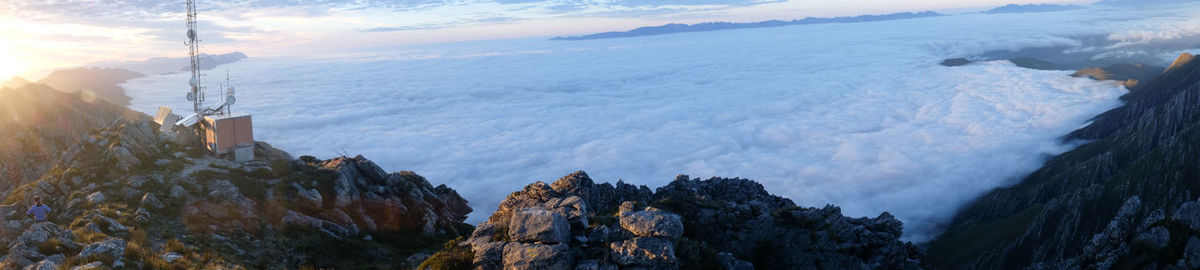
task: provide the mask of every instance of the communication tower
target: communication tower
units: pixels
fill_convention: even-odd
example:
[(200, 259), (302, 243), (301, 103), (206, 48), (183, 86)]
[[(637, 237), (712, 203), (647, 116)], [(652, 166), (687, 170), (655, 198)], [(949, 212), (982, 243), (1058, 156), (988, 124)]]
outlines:
[(189, 82), (189, 90), (185, 98), (193, 104), (193, 114), (181, 118), (172, 114), (170, 108), (161, 105), (156, 121), (163, 126), (162, 131), (170, 131), (176, 126), (193, 127), (203, 145), (215, 154), (231, 154), (236, 161), (247, 161), (253, 159), (253, 137), (251, 116), (247, 114), (235, 114), (231, 108), (236, 101), (234, 94), (234, 89), (229, 82), (229, 73), (226, 74), (226, 83), (221, 87), (225, 94), (221, 103), (211, 107), (205, 105), (205, 88), (202, 83), (202, 62), (199, 46), (200, 41), (197, 29), (197, 16), (195, 0), (187, 0), (186, 34), (191, 75)]

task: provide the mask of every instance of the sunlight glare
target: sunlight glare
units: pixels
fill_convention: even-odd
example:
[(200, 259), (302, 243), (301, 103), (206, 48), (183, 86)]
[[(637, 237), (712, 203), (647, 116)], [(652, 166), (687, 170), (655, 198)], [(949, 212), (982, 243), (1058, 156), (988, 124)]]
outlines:
[(8, 39), (7, 34), (0, 33), (0, 81), (5, 81), (23, 71), (26, 67), (27, 63), (24, 62), (17, 58), (17, 54), (10, 49), (6, 44), (10, 43), (5, 41)]

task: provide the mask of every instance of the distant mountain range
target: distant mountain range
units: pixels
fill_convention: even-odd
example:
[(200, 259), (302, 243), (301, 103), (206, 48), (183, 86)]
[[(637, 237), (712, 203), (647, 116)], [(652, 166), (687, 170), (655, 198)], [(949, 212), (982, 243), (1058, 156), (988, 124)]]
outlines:
[[(148, 75), (152, 75), (169, 74), (183, 72), (190, 70), (190, 63), (188, 58), (184, 57), (158, 57), (140, 61), (101, 62), (88, 65), (93, 67), (114, 68), (120, 68)], [(230, 53), (220, 54), (200, 54), (201, 69), (205, 70), (214, 68), (218, 66), (239, 61), (248, 57), (245, 53), (235, 51)]]
[[(87, 94), (115, 104), (125, 106), (130, 104), (131, 99), (119, 85), (127, 81), (147, 75), (168, 74), (182, 72), (190, 70), (190, 64), (187, 58), (180, 57), (176, 58), (160, 57), (139, 61), (94, 63), (85, 67), (68, 68), (54, 71), (42, 79), (32, 82), (24, 78), (14, 76), (6, 81), (0, 81), (0, 89), (5, 88), (17, 89), (33, 83), (43, 84), (52, 88), (68, 93), (77, 93), (83, 90), (88, 90)], [(241, 51), (217, 55), (201, 54), (202, 63), (201, 68), (206, 70), (214, 68), (220, 65), (231, 63), (247, 58)]]
[(1040, 4), (1028, 4), (1022, 5), (1014, 4), (1010, 4), (985, 11), (982, 13), (993, 14), (1016, 13), (1050, 12), (1082, 9), (1086, 7), (1075, 5)]
[(911, 12), (880, 15), (865, 15), (849, 17), (821, 18), (807, 18), (788, 21), (775, 20), (747, 23), (719, 22), (713, 22), (693, 24), (681, 24), (675, 23), (657, 26), (642, 27), (627, 31), (608, 32), (578, 36), (555, 37), (550, 40), (585, 40), (634, 37), (643, 36), (690, 32), (712, 31), (721, 30), (774, 27), (796, 25), (866, 22), (895, 20), (939, 16), (944, 14), (930, 11), (915, 13)]
[(1098, 5), (1121, 5), (1125, 6), (1132, 5), (1143, 5), (1166, 4), (1189, 3), (1195, 2), (1191, 0), (1104, 0), (1096, 3)]

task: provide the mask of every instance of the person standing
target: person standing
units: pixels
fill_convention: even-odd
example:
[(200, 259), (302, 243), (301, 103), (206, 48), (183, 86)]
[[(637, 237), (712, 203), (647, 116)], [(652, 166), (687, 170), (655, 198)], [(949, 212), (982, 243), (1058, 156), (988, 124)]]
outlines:
[(27, 209), (26, 215), (35, 220), (35, 222), (42, 222), (47, 221), (47, 216), (51, 209), (46, 205), (41, 202), (41, 196), (34, 196), (34, 204), (28, 211)]

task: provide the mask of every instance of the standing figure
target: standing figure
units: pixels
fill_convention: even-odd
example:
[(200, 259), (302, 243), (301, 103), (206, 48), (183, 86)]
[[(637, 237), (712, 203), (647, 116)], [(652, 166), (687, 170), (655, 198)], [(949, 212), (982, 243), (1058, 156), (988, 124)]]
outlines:
[(34, 204), (28, 211), (27, 209), (26, 215), (35, 220), (35, 222), (42, 222), (47, 221), (47, 216), (51, 209), (46, 205), (41, 202), (41, 196), (34, 196)]

